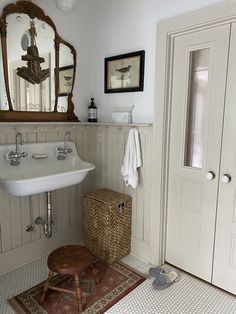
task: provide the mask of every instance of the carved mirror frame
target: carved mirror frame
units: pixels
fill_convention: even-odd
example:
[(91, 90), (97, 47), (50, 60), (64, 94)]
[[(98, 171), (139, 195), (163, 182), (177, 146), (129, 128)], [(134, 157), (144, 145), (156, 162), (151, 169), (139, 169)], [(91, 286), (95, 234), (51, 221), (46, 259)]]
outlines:
[[(11, 122), (9, 121), (28, 122), (32, 121), (39, 122), (45, 122), (49, 121), (54, 122), (72, 121), (73, 122), (78, 121), (78, 119), (74, 112), (74, 105), (72, 101), (74, 82), (75, 82), (76, 66), (76, 52), (73, 46), (61, 38), (58, 34), (55, 25), (49, 16), (46, 16), (44, 12), (41, 8), (29, 1), (17, 1), (16, 3), (8, 4), (3, 10), (0, 20), (0, 29), (2, 50), (4, 79), (9, 110), (0, 110), (0, 122)], [(19, 111), (15, 111), (12, 104), (10, 93), (9, 81), (7, 47), (7, 25), (6, 20), (7, 16), (16, 13), (20, 14), (20, 13), (28, 15), (32, 19), (37, 18), (51, 26), (55, 34), (54, 44), (55, 42), (55, 104), (53, 112), (41, 112)], [(59, 88), (59, 54), (60, 44), (63, 44), (69, 48), (73, 56), (74, 68), (74, 72), (71, 91), (68, 95), (68, 101), (67, 112), (57, 112)]]

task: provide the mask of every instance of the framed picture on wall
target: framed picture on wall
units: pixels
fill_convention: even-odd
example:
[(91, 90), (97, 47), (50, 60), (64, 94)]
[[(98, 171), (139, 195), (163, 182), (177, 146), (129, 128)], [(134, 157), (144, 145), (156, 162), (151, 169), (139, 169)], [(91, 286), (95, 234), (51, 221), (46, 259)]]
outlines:
[(59, 92), (58, 96), (66, 96), (70, 93), (71, 93), (73, 81), (74, 70), (74, 66), (72, 65), (68, 66), (67, 66), (59, 68)]
[(105, 58), (104, 93), (113, 93), (130, 92), (143, 91), (144, 85), (144, 72), (145, 56), (145, 52), (143, 49), (142, 51), (138, 51), (130, 53), (115, 56), (111, 57)]

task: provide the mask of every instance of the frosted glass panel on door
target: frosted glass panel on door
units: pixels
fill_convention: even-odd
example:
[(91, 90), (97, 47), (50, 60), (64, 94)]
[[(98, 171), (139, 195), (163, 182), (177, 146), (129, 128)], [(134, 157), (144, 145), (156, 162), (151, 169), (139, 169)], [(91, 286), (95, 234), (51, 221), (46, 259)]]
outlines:
[(202, 49), (190, 52), (190, 54), (188, 96), (186, 124), (185, 146), (184, 165), (188, 167), (201, 168), (203, 167), (204, 145), (205, 143), (207, 123), (206, 118), (207, 118), (208, 86), (209, 60), (209, 48), (204, 48), (206, 49)]

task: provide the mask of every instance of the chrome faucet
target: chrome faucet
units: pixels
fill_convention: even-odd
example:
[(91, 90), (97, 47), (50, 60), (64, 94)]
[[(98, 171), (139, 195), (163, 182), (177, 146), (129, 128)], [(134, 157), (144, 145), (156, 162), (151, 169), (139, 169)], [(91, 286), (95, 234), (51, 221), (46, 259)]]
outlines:
[(19, 145), (22, 145), (23, 143), (22, 138), (22, 134), (21, 133), (17, 133), (16, 136), (16, 154), (20, 153), (19, 152)]
[(17, 133), (16, 136), (16, 147), (15, 151), (10, 151), (10, 152), (6, 154), (5, 159), (10, 160), (10, 165), (14, 166), (18, 166), (20, 164), (20, 160), (21, 158), (25, 158), (27, 155), (26, 151), (21, 153), (18, 146), (23, 144), (22, 138), (22, 134), (21, 133)]
[(64, 136), (64, 146), (62, 147), (57, 147), (56, 151), (57, 159), (60, 160), (65, 160), (68, 154), (72, 153), (72, 149), (70, 148), (68, 148), (68, 141), (70, 140), (71, 132), (67, 131)]
[(67, 148), (67, 144), (70, 139), (71, 133), (70, 131), (67, 131), (64, 136), (64, 150), (67, 151), (68, 149)]

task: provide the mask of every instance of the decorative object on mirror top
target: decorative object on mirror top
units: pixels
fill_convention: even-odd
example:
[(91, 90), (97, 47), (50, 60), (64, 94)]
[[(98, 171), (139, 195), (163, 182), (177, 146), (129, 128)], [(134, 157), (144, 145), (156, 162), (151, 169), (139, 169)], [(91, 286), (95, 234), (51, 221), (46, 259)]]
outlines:
[(76, 4), (79, 1), (77, 0), (56, 0), (57, 5), (62, 11), (66, 12), (72, 10), (72, 9)]
[(74, 112), (74, 105), (72, 99), (76, 68), (76, 52), (73, 46), (61, 38), (57, 32), (56, 27), (50, 17), (46, 15), (42, 9), (30, 1), (17, 1), (16, 3), (12, 3), (3, 8), (0, 19), (0, 33), (1, 37), (0, 48), (0, 121), (64, 121), (79, 121)]
[(23, 66), (17, 68), (17, 75), (18, 75), (27, 81), (33, 84), (38, 84), (48, 78), (50, 74), (50, 70), (48, 69), (42, 69), (40, 65), (40, 64), (45, 62), (44, 58), (39, 56), (38, 48), (36, 44), (36, 38), (37, 34), (34, 20), (30, 20), (30, 27), (29, 31), (30, 37), (30, 45), (27, 49), (27, 54), (21, 57), (23, 61), (27, 61), (27, 67)]

